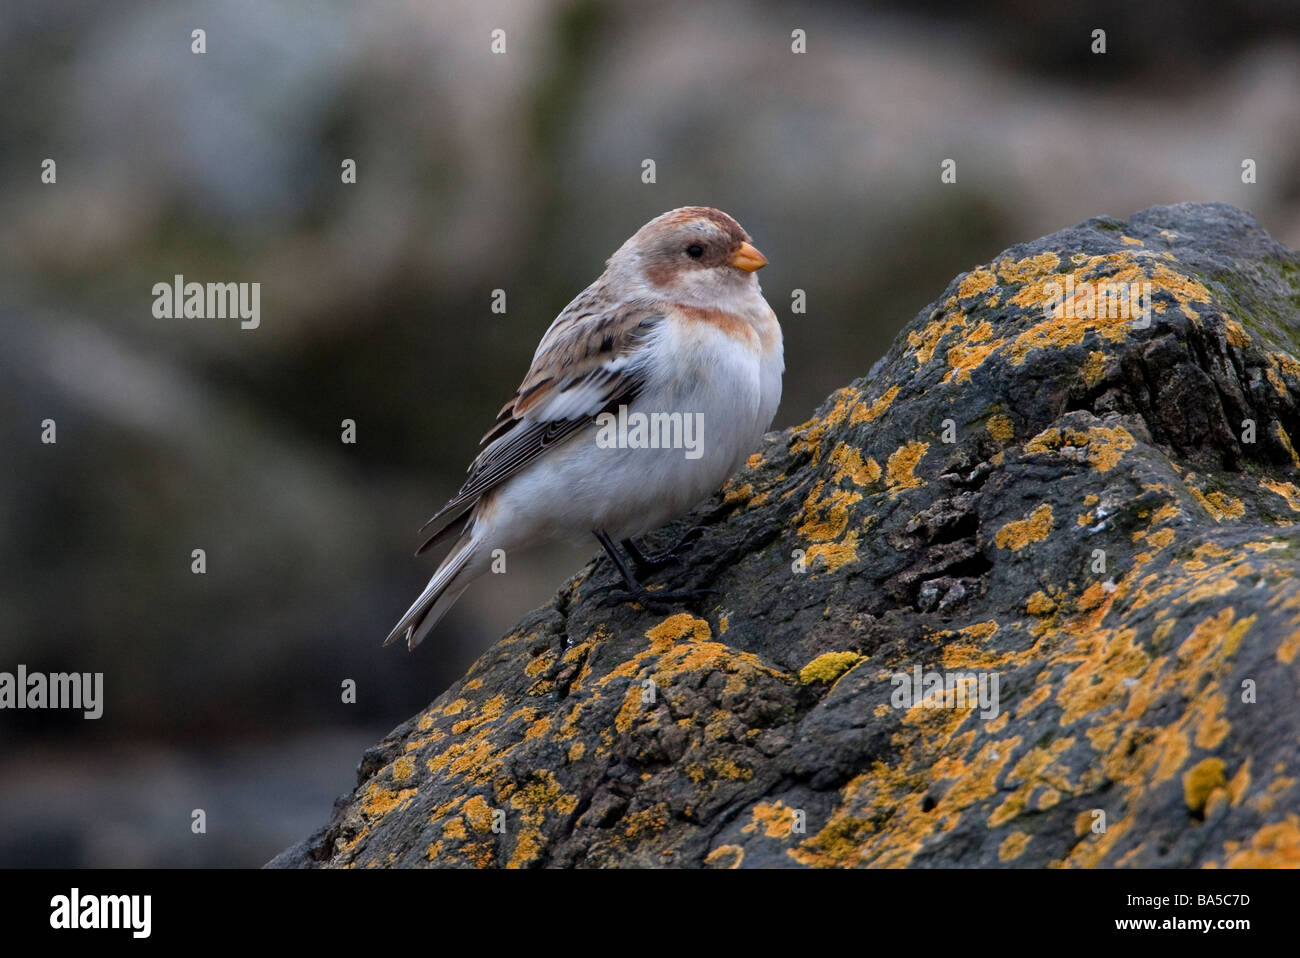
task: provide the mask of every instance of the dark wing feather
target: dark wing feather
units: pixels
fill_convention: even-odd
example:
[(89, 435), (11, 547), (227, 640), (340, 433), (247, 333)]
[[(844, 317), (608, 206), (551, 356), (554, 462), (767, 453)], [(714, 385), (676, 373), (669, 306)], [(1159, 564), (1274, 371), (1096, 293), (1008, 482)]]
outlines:
[(469, 477), (453, 498), (421, 528), (434, 530), (415, 553), (420, 554), (457, 529), (456, 521), (467, 514), (486, 493), (520, 471), (542, 454), (591, 423), (600, 413), (630, 402), (643, 387), (642, 366), (636, 355), (650, 332), (664, 317), (652, 308), (626, 306), (604, 313), (592, 312), (591, 305), (602, 298), (598, 286), (591, 287), (565, 309), (543, 337), (529, 371), (511, 401), (502, 408), (495, 423), (480, 442), (485, 447), (472, 464)]

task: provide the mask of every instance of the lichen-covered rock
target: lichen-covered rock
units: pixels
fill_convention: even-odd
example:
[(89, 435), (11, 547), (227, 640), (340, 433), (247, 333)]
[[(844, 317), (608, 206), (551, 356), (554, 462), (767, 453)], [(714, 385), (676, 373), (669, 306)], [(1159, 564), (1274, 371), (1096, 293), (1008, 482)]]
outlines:
[[(604, 558), (581, 570), (557, 596), (484, 654), (464, 678), (363, 757), (356, 793), (340, 802), (328, 826), (275, 861), (284, 866), (1244, 866), (1300, 864), (1300, 564), (1297, 560), (1300, 462), (1291, 436), (1300, 437), (1300, 256), (1273, 242), (1247, 213), (1219, 204), (1152, 208), (1123, 222), (1102, 217), (1011, 250), (961, 276), (913, 321), (869, 375), (833, 395), (812, 421), (769, 439), (717, 498), (667, 534), (703, 522), (685, 582), (721, 590), (718, 599), (668, 617), (600, 601), (616, 576)], [(932, 672), (997, 678), (995, 701), (907, 709), (901, 678)], [(1149, 282), (1149, 317), (1109, 316), (1087, 293)]]

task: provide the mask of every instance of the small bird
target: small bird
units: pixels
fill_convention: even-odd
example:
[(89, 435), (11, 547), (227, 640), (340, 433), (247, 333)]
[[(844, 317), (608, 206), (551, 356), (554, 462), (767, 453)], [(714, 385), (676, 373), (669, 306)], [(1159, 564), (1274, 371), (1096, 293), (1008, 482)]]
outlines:
[(685, 542), (659, 556), (644, 556), (631, 540), (682, 515), (716, 491), (758, 446), (778, 408), (784, 367), (782, 329), (754, 274), (768, 262), (733, 217), (709, 207), (685, 207), (666, 212), (644, 225), (607, 260), (605, 272), (559, 314), (540, 341), (527, 374), (483, 438), (464, 485), (420, 530), (429, 534), (416, 555), (458, 532), (455, 544), (383, 644), (404, 637), (413, 650), (475, 579), (489, 570), (495, 550), (512, 551), (545, 538), (580, 541), (594, 534), (620, 573), (631, 598), (652, 609), (701, 594), (652, 592), (638, 582), (614, 544), (619, 541), (638, 568), (655, 568), (672, 561)]

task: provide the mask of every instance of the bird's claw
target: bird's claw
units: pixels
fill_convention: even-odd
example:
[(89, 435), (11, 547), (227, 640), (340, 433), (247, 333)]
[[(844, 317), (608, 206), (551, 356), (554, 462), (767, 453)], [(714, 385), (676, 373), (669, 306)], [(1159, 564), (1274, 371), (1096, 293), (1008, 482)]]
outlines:
[(659, 570), (671, 565), (679, 559), (685, 551), (707, 532), (707, 526), (697, 525), (686, 531), (676, 544), (660, 552), (651, 554), (642, 553), (630, 540), (624, 540), (624, 545), (632, 559), (637, 571), (643, 574)]

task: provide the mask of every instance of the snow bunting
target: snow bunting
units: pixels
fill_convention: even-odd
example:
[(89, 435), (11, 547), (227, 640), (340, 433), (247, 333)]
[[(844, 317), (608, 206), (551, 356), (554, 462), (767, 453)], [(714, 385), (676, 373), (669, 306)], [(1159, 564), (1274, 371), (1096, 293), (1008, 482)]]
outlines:
[(560, 313), (540, 341), (526, 376), (484, 437), (463, 488), (423, 527), (431, 533), (416, 555), (453, 534), (458, 538), (421, 594), (393, 629), (385, 645), (405, 635), (409, 649), (418, 645), (473, 580), (487, 572), (498, 549), (506, 553), (548, 537), (580, 541), (594, 534), (618, 569), (632, 599), (652, 607), (699, 594), (651, 592), (641, 586), (614, 544), (619, 540), (636, 565), (655, 567), (665, 556), (644, 556), (630, 540), (681, 516), (718, 489), (758, 445), (778, 410), (784, 366), (782, 332), (775, 314), (762, 295), (755, 272), (768, 263), (731, 216), (708, 207), (686, 207), (667, 212), (644, 225), (608, 259), (604, 273)]

